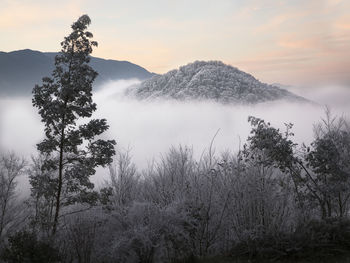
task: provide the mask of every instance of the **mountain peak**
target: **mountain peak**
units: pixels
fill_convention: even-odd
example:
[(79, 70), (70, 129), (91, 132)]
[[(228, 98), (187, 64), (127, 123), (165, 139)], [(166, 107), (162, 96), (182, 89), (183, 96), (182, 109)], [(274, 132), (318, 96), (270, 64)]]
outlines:
[(35, 50), (29, 49), (23, 49), (19, 50), (16, 50), (8, 52), (10, 54), (16, 54), (23, 53), (21, 54), (28, 53), (42, 53), (40, 52)]
[(266, 84), (259, 81), (250, 74), (244, 72), (230, 65), (225, 64), (220, 61), (195, 61), (165, 74), (154, 76), (150, 79), (144, 81), (138, 86), (127, 91), (128, 94), (134, 96), (139, 99), (155, 99), (157, 98), (183, 100), (210, 100), (222, 103), (247, 104), (251, 104), (282, 99), (302, 101), (306, 101), (305, 99), (278, 87)]

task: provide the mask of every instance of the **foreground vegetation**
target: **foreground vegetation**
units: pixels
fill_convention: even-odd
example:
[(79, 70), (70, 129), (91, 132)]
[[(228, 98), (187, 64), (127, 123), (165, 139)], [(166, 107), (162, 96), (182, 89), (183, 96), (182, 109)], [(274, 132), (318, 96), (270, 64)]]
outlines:
[(147, 170), (139, 172), (132, 162), (129, 152), (118, 152), (114, 162), (110, 167), (110, 179), (103, 188), (98, 190), (95, 204), (73, 203), (63, 207), (56, 233), (52, 235), (54, 202), (42, 183), (44, 195), (39, 198), (33, 194), (22, 208), (16, 200), (15, 181), (20, 173), (35, 174), (42, 173), (41, 178), (45, 178), (45, 171), (39, 169), (43, 156), (36, 157), (30, 165), (12, 155), (3, 155), (0, 163), (2, 220), (2, 259), (6, 262), (101, 262), (313, 262), (348, 262), (350, 247), (350, 221), (348, 215), (350, 190), (349, 179), (350, 131), (346, 121), (341, 118), (332, 118), (329, 111), (325, 119), (315, 126), (315, 140), (311, 145), (298, 147), (292, 140), (291, 125), (283, 132), (256, 118), (251, 117), (252, 131), (243, 150), (235, 154), (227, 152), (217, 156), (211, 148), (198, 160), (193, 159), (192, 150), (186, 147), (173, 148), (158, 161), (152, 164)]

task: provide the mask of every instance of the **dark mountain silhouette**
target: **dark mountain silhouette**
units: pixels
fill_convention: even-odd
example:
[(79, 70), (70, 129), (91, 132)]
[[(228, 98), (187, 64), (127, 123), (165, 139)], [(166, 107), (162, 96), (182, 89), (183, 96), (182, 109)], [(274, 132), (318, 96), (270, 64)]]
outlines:
[[(54, 67), (54, 58), (57, 53), (51, 52), (44, 53), (42, 52), (26, 49), (12, 52), (0, 52), (0, 96), (24, 95), (30, 95), (35, 84), (40, 84), (43, 77), (50, 76)], [(108, 60), (92, 57), (90, 64), (99, 74), (94, 83), (94, 87), (98, 87), (98, 85), (105, 81), (110, 80), (137, 78), (143, 80), (151, 77), (155, 74), (149, 72), (145, 69), (135, 64), (125, 61)]]
[(218, 61), (197, 61), (184, 66), (178, 69), (170, 71), (163, 75), (157, 75), (127, 90), (127, 95), (135, 97), (139, 99), (157, 99), (196, 100), (210, 100), (222, 103), (251, 104), (282, 99), (289, 100), (306, 102), (307, 100), (284, 89), (263, 83), (256, 79), (251, 75), (231, 66)]

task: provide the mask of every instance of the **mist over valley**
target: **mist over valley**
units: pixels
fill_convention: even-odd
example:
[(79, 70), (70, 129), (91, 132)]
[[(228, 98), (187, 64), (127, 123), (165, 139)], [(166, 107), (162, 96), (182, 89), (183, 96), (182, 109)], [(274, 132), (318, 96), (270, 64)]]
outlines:
[[(336, 114), (348, 116), (350, 109), (348, 102), (350, 92), (347, 87), (311, 87), (307, 88), (287, 87), (291, 91), (313, 102), (307, 103), (300, 101), (277, 100), (254, 104), (223, 104), (219, 102), (208, 100), (172, 100), (159, 98), (155, 100), (141, 100), (126, 94), (130, 89), (134, 89), (142, 85), (142, 81), (136, 79), (126, 80), (109, 81), (95, 88), (93, 98), (97, 104), (98, 109), (93, 117), (105, 117), (111, 127), (105, 136), (117, 140), (117, 149), (124, 151), (130, 148), (133, 159), (138, 166), (144, 168), (151, 162), (157, 159), (171, 147), (181, 145), (193, 148), (195, 156), (199, 158), (203, 151), (208, 150), (209, 144), (218, 130), (214, 143), (217, 153), (227, 150), (235, 152), (243, 145), (249, 134), (250, 128), (248, 121), (248, 116), (255, 116), (270, 122), (276, 127), (284, 129), (284, 123), (294, 123), (295, 140), (299, 143), (310, 143), (313, 137), (313, 125), (323, 117), (326, 105)], [(14, 152), (27, 158), (35, 152), (35, 146), (42, 138), (42, 132), (43, 126), (37, 113), (31, 103), (31, 97), (8, 97), (4, 99), (0, 99), (1, 103), (0, 141), (3, 149)]]

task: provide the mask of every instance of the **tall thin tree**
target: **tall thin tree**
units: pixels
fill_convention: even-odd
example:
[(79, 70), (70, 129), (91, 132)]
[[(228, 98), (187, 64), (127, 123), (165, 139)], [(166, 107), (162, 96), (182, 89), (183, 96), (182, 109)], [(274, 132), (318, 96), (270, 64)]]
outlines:
[(57, 171), (56, 176), (48, 179), (45, 187), (40, 183), (41, 190), (36, 189), (37, 181), (35, 177), (31, 177), (32, 191), (45, 194), (53, 193), (55, 201), (55, 208), (52, 225), (52, 234), (56, 233), (62, 207), (78, 203), (93, 203), (97, 197), (97, 193), (93, 191), (94, 186), (90, 181), (90, 176), (94, 174), (96, 166), (104, 166), (112, 162), (112, 157), (115, 153), (114, 146), (116, 141), (112, 140), (94, 139), (109, 128), (105, 119), (91, 119), (88, 123), (79, 125), (76, 123), (83, 118), (90, 118), (96, 109), (96, 105), (92, 99), (92, 84), (98, 74), (88, 65), (93, 46), (97, 46), (97, 42), (91, 40), (93, 34), (86, 30), (91, 21), (88, 15), (83, 15), (71, 26), (72, 31), (61, 44), (62, 48), (60, 53), (55, 58), (55, 67), (51, 77), (44, 77), (41, 85), (36, 85), (33, 90), (33, 106), (38, 109), (45, 127), (45, 139), (37, 145), (38, 151), (46, 157), (41, 170), (52, 170)]

